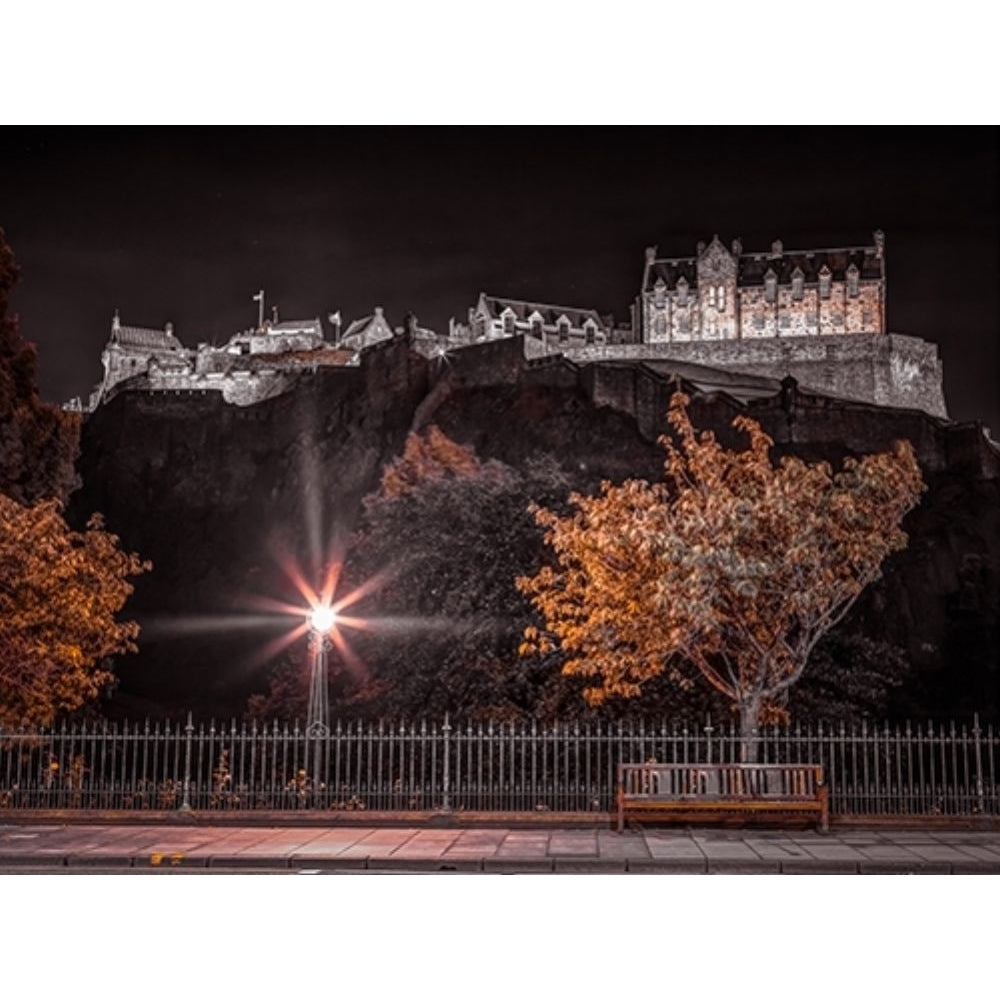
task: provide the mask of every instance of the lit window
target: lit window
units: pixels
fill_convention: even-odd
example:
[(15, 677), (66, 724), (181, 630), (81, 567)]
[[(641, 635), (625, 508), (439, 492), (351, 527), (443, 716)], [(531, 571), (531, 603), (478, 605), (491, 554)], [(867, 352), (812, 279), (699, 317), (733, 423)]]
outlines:
[(777, 294), (777, 276), (770, 268), (765, 275), (765, 300), (770, 303), (776, 302)]
[(654, 286), (654, 302), (658, 307), (662, 307), (665, 303), (665, 295), (666, 285), (662, 278), (659, 278)]
[(726, 303), (725, 286), (720, 285), (717, 292), (718, 298), (718, 307), (720, 311), (724, 311), (726, 307)]
[(862, 323), (865, 328), (872, 326), (873, 322), (873, 312), (868, 310), (862, 311)]
[(859, 271), (853, 263), (848, 269), (846, 273), (847, 279), (847, 290), (849, 296), (856, 297), (859, 293)]
[(688, 282), (682, 277), (677, 283), (677, 300), (679, 305), (687, 305)]
[(754, 327), (758, 330), (763, 330), (765, 326), (765, 318), (763, 314), (759, 313), (754, 316)]
[(819, 273), (819, 293), (821, 298), (826, 299), (830, 298), (831, 288), (831, 273), (825, 265)]
[(804, 275), (797, 267), (792, 276), (792, 295), (794, 300), (801, 300), (803, 297), (804, 283)]
[(790, 316), (787, 314), (782, 314), (779, 320), (779, 324), (780, 328), (785, 329), (790, 328)]
[(667, 330), (666, 317), (662, 314), (658, 314), (655, 319), (655, 329), (656, 335), (660, 338), (665, 338)]
[(714, 308), (716, 305), (716, 290), (715, 286), (710, 286), (708, 290), (708, 305)]
[(508, 311), (503, 317), (503, 330), (506, 335), (512, 335), (515, 331), (515, 322), (514, 315)]

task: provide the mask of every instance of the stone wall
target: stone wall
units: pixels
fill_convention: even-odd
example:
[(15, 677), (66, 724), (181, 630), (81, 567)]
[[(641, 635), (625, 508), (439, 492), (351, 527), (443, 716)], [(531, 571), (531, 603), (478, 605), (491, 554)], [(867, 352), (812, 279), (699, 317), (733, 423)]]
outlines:
[(948, 417), (943, 392), (943, 372), (936, 345), (907, 335), (856, 334), (819, 337), (789, 337), (728, 341), (620, 345), (572, 350), (566, 354), (576, 361), (669, 359), (779, 379), (791, 374), (803, 387), (844, 398), (886, 406), (920, 409), (934, 416)]

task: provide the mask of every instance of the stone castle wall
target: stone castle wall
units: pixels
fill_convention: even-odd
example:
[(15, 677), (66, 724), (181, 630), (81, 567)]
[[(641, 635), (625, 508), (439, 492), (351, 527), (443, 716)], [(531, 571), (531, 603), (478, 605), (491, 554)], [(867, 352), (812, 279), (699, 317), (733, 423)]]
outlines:
[(936, 345), (910, 336), (856, 333), (843, 336), (766, 338), (749, 340), (595, 346), (566, 351), (567, 356), (580, 363), (611, 360), (633, 361), (667, 359), (779, 379), (791, 374), (800, 385), (818, 392), (882, 406), (919, 409), (934, 416), (948, 417), (943, 392), (943, 372)]

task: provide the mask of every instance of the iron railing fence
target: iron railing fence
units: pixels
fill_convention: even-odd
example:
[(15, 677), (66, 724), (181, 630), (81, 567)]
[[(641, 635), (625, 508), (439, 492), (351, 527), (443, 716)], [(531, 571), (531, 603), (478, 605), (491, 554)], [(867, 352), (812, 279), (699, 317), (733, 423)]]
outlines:
[[(618, 762), (702, 763), (739, 762), (741, 742), (734, 726), (686, 726), (665, 722), (578, 723), (544, 726), (534, 723), (340, 722), (325, 736), (309, 736), (299, 724), (195, 724), (81, 724), (33, 733), (0, 731), (0, 809), (270, 810), (319, 809), (605, 812), (613, 807)], [(760, 762), (823, 764), (830, 789), (831, 813), (843, 815), (1000, 815), (1000, 740), (992, 725), (982, 728), (976, 718), (973, 723), (863, 724), (857, 727), (824, 724), (762, 729), (758, 745)]]

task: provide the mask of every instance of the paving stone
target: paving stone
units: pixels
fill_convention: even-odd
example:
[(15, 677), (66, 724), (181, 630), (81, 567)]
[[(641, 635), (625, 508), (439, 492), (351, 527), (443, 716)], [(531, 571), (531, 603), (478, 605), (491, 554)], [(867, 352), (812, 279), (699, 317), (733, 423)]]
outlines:
[(420, 830), (404, 843), (391, 852), (392, 856), (405, 857), (437, 858), (443, 855), (452, 846), (458, 835), (458, 831)]
[(629, 873), (644, 874), (705, 874), (707, 870), (708, 860), (701, 854), (697, 857), (654, 857), (647, 859), (627, 859), (627, 869)]
[(874, 860), (859, 862), (859, 874), (951, 874), (952, 870), (951, 864), (946, 862), (928, 862), (915, 858), (910, 861)]
[(367, 860), (366, 868), (370, 871), (392, 871), (396, 872), (411, 871), (415, 872), (430, 871), (482, 871), (482, 859), (453, 859), (418, 857), (407, 857), (394, 854), (389, 856), (370, 856)]
[(600, 857), (616, 858), (651, 857), (646, 841), (641, 836), (601, 832), (598, 836), (598, 853)]
[(811, 858), (819, 861), (840, 862), (858, 862), (865, 860), (865, 856), (855, 849), (847, 846), (820, 847), (810, 847), (807, 852)]
[(294, 854), (288, 860), (289, 868), (300, 869), (336, 870), (365, 870), (367, 861), (367, 856), (344, 857), (325, 854), (320, 855), (306, 854)]
[(781, 874), (781, 861), (773, 860), (741, 858), (720, 858), (709, 856), (707, 863), (707, 874)]
[(986, 846), (975, 844), (963, 844), (959, 845), (953, 845), (965, 855), (971, 858), (987, 862), (994, 861), (1000, 863), (1000, 848), (991, 848)]
[(978, 860), (966, 861), (957, 861), (952, 863), (952, 874), (957, 875), (983, 875), (987, 874), (1000, 875), (1000, 859), (993, 861)]
[(975, 859), (963, 851), (954, 847), (942, 845), (908, 845), (908, 849), (923, 860), (932, 861), (966, 861)]
[(597, 840), (596, 833), (588, 832), (580, 834), (560, 832), (554, 833), (549, 838), (548, 853), (553, 856), (575, 855), (592, 856), (597, 856)]
[(555, 857), (554, 862), (554, 871), (558, 873), (591, 873), (624, 874), (627, 870), (627, 859), (567, 857)]
[(788, 875), (801, 874), (809, 875), (816, 874), (829, 874), (833, 875), (846, 874), (854, 875), (859, 873), (859, 863), (855, 861), (811, 858), (807, 860), (793, 859), (781, 861), (781, 872)]
[(875, 861), (890, 861), (897, 862), (920, 861), (919, 857), (907, 847), (891, 844), (882, 844), (878, 845), (868, 845), (858, 846), (858, 850), (865, 859)]
[(416, 831), (412, 828), (398, 829), (391, 828), (383, 829), (374, 828), (367, 835), (342, 851), (340, 855), (345, 857), (358, 854), (363, 854), (367, 856), (387, 856), (411, 838)]
[(553, 859), (545, 857), (528, 858), (524, 857), (504, 857), (497, 856), (483, 859), (483, 870), (487, 872), (506, 873), (536, 873), (550, 872), (554, 870), (554, 863)]
[(544, 857), (548, 855), (549, 837), (548, 833), (527, 833), (523, 831), (511, 831), (496, 851), (498, 857), (522, 856), (527, 857)]
[(655, 860), (691, 859), (705, 860), (705, 853), (697, 846), (690, 842), (673, 844), (652, 842), (646, 841), (650, 857)]
[(210, 856), (206, 859), (209, 868), (288, 868), (289, 857), (285, 855), (247, 854), (230, 855)]
[(710, 862), (714, 860), (735, 861), (742, 860), (753, 861), (762, 860), (754, 850), (744, 843), (704, 843), (700, 845), (701, 849)]
[(36, 867), (40, 866), (47, 867), (61, 867), (65, 865), (66, 857), (63, 853), (52, 852), (48, 855), (41, 855), (37, 853), (28, 852), (6, 853), (0, 854), (0, 868), (11, 867)]
[(103, 853), (98, 852), (86, 854), (71, 854), (66, 857), (66, 866), (71, 867), (120, 867), (129, 868), (133, 867), (134, 859), (132, 855), (107, 851)]

